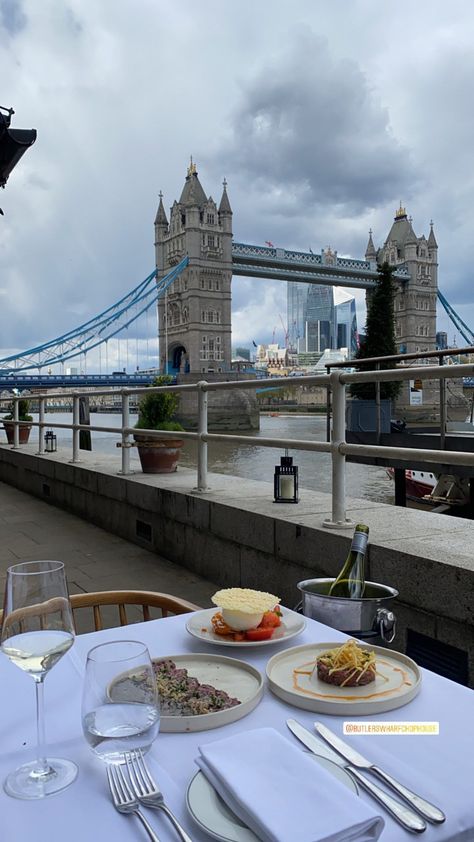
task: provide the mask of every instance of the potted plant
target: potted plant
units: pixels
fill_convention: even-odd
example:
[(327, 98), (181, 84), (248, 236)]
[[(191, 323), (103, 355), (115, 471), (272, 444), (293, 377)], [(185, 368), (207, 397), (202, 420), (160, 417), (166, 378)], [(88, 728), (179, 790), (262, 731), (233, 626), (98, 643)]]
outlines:
[[(7, 438), (9, 444), (14, 444), (14, 429), (15, 425), (8, 422), (14, 419), (14, 401), (9, 406), (9, 414), (3, 417), (4, 428)], [(29, 405), (29, 401), (25, 399), (19, 399), (18, 416), (18, 420), (31, 422), (34, 418), (28, 414)], [(31, 425), (27, 426), (19, 426), (19, 444), (25, 444), (28, 442), (31, 429)]]
[[(142, 467), (143, 473), (168, 473), (176, 471), (181, 449), (184, 441), (176, 435), (176, 438), (166, 437), (161, 438), (151, 437), (138, 431), (143, 430), (184, 431), (182, 425), (173, 419), (179, 404), (179, 397), (175, 392), (162, 392), (145, 394), (139, 402), (139, 416), (135, 427), (137, 431), (134, 435)], [(172, 376), (162, 375), (154, 380), (151, 385), (155, 387), (168, 385), (173, 382)]]

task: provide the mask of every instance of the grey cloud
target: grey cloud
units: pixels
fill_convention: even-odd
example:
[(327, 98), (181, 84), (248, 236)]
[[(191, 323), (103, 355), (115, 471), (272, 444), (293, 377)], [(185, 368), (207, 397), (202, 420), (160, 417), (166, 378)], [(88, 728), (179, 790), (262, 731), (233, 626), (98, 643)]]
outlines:
[(359, 66), (353, 61), (334, 59), (326, 41), (313, 33), (298, 33), (290, 48), (265, 66), (243, 85), (240, 105), (231, 113), (229, 135), (221, 141), (217, 156), (230, 169), (246, 176), (256, 192), (266, 195), (275, 189), (274, 205), (291, 206), (289, 190), (299, 205), (335, 205), (355, 213), (382, 204), (401, 191), (413, 191), (415, 176), (408, 150), (401, 146), (391, 132), (387, 110), (379, 104)]
[(0, 0), (0, 25), (7, 30), (8, 33), (13, 36), (21, 32), (27, 25), (27, 17), (23, 10), (23, 3), (19, 0)]

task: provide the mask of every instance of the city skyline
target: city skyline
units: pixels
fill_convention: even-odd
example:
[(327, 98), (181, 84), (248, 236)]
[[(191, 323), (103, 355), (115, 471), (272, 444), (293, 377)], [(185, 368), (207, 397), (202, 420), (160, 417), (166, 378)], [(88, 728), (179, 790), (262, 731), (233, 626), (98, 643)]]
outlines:
[[(405, 1), (376, 15), (368, 0), (355, 0), (344, 16), (347, 26), (342, 29), (340, 11), (323, 2), (300, 0), (288, 21), (286, 3), (256, 6), (244, 0), (235, 16), (211, 0), (196, 6), (185, 0), (172, 6), (140, 0), (141, 15), (130, 0), (119, 0), (111, 16), (104, 5), (85, 0), (68, 1), (0, 0), (0, 68), (3, 83), (1, 104), (15, 108), (12, 126), (38, 129), (38, 141), (13, 172), (1, 200), (5, 214), (0, 223), (0, 356), (48, 340), (101, 311), (145, 277), (153, 266), (153, 221), (160, 188), (167, 210), (179, 193), (190, 154), (194, 155), (204, 187), (216, 197), (226, 176), (234, 217), (234, 239), (316, 252), (330, 245), (340, 256), (363, 257), (370, 227), (376, 246), (382, 246), (400, 199), (414, 219), (415, 230), (428, 234), (430, 218), (434, 218), (440, 258), (439, 287), (467, 324), (474, 326), (474, 302), (470, 280), (471, 176), (470, 155), (473, 117), (464, 108), (472, 86), (472, 53), (470, 41), (474, 10), (468, 2), (411, 6)], [(286, 284), (235, 278), (233, 282), (233, 345), (268, 339), (285, 310)], [(437, 325), (451, 343), (456, 332), (440, 310)], [(355, 292), (359, 331), (365, 324), (364, 294)], [(411, 24), (395, 39), (401, 9), (406, 11)]]

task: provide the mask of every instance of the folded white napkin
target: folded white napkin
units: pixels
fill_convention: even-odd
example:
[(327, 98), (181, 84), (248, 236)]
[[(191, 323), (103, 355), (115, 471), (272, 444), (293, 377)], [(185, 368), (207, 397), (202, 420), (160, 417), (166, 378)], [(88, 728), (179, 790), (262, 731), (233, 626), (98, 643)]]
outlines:
[(270, 727), (246, 732), (200, 746), (200, 755), (195, 761), (218, 793), (237, 816), (264, 842), (373, 842), (378, 839), (384, 827), (384, 820), (309, 756)]

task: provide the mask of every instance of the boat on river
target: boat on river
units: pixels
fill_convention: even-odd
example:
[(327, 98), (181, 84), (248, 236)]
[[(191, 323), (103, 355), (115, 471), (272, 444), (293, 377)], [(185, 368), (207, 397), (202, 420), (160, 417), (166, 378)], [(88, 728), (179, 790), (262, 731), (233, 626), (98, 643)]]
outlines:
[[(437, 476), (433, 473), (426, 471), (420, 471), (409, 469), (405, 469), (405, 480), (407, 497), (422, 498), (432, 493), (437, 485)], [(394, 468), (387, 468), (387, 473), (391, 479), (394, 479)]]

